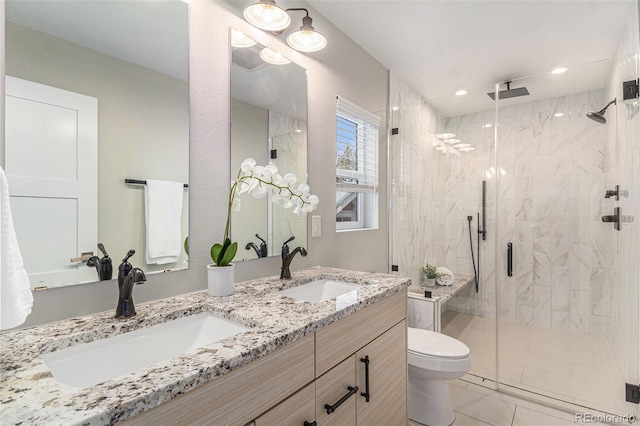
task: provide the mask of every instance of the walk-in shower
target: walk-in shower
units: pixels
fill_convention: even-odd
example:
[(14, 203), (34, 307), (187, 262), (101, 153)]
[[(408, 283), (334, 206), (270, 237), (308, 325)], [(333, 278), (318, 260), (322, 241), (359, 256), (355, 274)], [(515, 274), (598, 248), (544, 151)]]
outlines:
[[(640, 265), (638, 241), (640, 209), (640, 160), (640, 114), (628, 114), (628, 104), (607, 101), (621, 98), (622, 81), (634, 79), (640, 69), (638, 54), (572, 68), (560, 77), (548, 74), (513, 80), (512, 87), (529, 87), (530, 95), (502, 99), (499, 94), (503, 87), (470, 89), (468, 96), (486, 101), (480, 108), (461, 107), (461, 113), (442, 117), (436, 107), (447, 102), (443, 98), (402, 106), (391, 114), (400, 136), (390, 144), (391, 220), (392, 224), (391, 249), (394, 263), (400, 262), (400, 273), (416, 279), (412, 272), (427, 258), (474, 282), (442, 306), (441, 331), (463, 342), (471, 349), (472, 370), (462, 380), (539, 399), (579, 412), (594, 410), (619, 415), (638, 415), (638, 405), (625, 401), (626, 384), (640, 383)], [(447, 132), (477, 148), (473, 152), (436, 151), (428, 136)], [(618, 208), (636, 221), (620, 221), (620, 232), (601, 218)], [(416, 99), (416, 94), (393, 80), (391, 99)], [(596, 75), (595, 83), (579, 86), (582, 75)], [(618, 184), (623, 197), (604, 196)], [(451, 103), (462, 105), (459, 96), (451, 95)], [(541, 97), (543, 85), (553, 93)], [(493, 90), (493, 101), (484, 94)]]

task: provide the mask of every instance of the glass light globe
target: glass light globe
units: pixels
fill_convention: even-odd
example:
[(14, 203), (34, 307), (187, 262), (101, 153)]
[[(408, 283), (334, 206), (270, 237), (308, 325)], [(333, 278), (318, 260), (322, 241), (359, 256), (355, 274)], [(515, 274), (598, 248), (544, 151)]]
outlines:
[(281, 31), (287, 28), (290, 23), (290, 18), (286, 11), (276, 5), (275, 0), (261, 0), (260, 2), (251, 5), (244, 9), (243, 15), (248, 22), (261, 29), (268, 31)]
[(253, 46), (258, 43), (257, 42), (240, 31), (232, 28), (231, 31), (231, 43), (232, 47), (245, 48)]
[(269, 48), (265, 47), (260, 52), (260, 56), (265, 62), (276, 65), (282, 65), (290, 63), (291, 61), (278, 52), (275, 51)]
[(327, 44), (327, 39), (320, 33), (316, 31), (312, 25), (312, 20), (309, 16), (303, 17), (303, 23), (299, 30), (290, 34), (287, 39), (287, 43), (294, 49), (303, 52), (314, 52), (323, 49)]

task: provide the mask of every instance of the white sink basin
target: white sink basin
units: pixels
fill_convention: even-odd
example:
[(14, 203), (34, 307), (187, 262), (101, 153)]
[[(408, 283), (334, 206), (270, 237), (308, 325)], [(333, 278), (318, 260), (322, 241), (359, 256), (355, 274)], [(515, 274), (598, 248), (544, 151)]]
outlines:
[(42, 355), (42, 359), (60, 385), (67, 391), (73, 391), (92, 386), (117, 377), (125, 375), (158, 362), (165, 361), (234, 335), (246, 332), (248, 328), (225, 319), (219, 318), (210, 313), (205, 312), (111, 337), (71, 347), (58, 351)]
[(322, 279), (281, 291), (277, 294), (300, 300), (315, 303), (319, 303), (336, 298), (337, 303), (343, 303), (348, 301), (347, 305), (357, 302), (357, 292), (360, 286), (350, 283), (326, 279)]

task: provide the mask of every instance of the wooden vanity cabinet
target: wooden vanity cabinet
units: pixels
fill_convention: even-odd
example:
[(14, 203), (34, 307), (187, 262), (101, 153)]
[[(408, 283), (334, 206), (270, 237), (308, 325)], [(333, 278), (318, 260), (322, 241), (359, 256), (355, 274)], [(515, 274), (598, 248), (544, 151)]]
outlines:
[[(139, 415), (128, 419), (126, 425), (170, 424), (185, 425), (189, 424), (208, 425), (216, 424), (268, 426), (273, 425), (354, 425), (407, 425), (407, 331), (406, 318), (407, 290), (397, 293), (315, 332), (268, 355)], [(333, 406), (344, 397), (343, 402), (329, 415), (325, 405)], [(363, 393), (367, 393), (367, 366), (364, 359), (368, 359), (369, 402)], [(357, 386), (357, 391), (348, 390)]]
[[(318, 426), (327, 425), (403, 425), (407, 423), (407, 351), (406, 292), (401, 292), (355, 314), (316, 332), (316, 374), (336, 359), (345, 359), (316, 380), (316, 417)], [(351, 393), (349, 388), (359, 388), (329, 415), (324, 404), (332, 406)]]

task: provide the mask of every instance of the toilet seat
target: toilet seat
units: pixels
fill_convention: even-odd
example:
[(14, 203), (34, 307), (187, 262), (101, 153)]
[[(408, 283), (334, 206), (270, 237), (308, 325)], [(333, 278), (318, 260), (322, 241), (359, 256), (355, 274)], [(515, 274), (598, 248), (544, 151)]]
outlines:
[(470, 353), (470, 349), (463, 343), (449, 336), (443, 334), (428, 330), (419, 329), (408, 327), (408, 353), (414, 356), (427, 358), (448, 359), (454, 360), (467, 358)]

